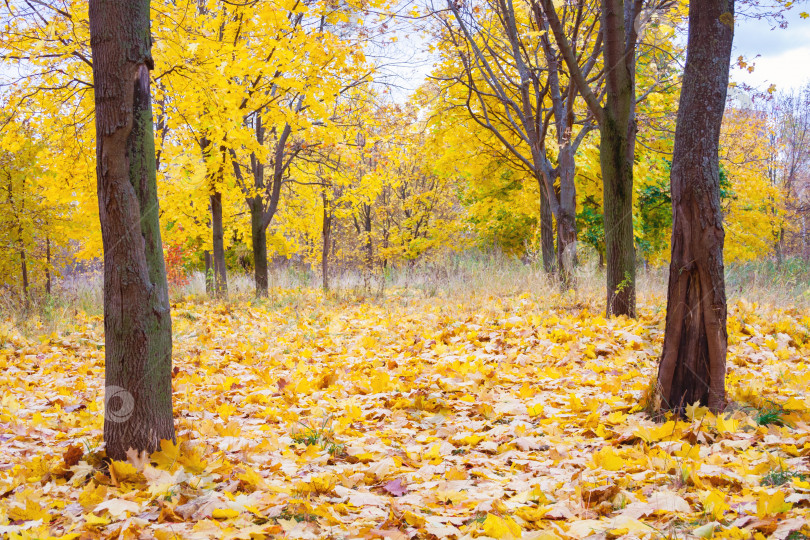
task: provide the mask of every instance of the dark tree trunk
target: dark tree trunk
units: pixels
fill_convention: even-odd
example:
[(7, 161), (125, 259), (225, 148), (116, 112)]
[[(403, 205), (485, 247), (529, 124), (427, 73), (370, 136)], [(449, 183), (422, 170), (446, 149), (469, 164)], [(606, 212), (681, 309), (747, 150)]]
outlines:
[(331, 231), (332, 217), (329, 211), (329, 205), (325, 192), (323, 195), (323, 215), (322, 238), (323, 242), (322, 247), (322, 258), (321, 262), (322, 278), (323, 291), (329, 291), (328, 270), (328, 264), (329, 250), (331, 238)]
[(254, 276), (257, 296), (266, 296), (268, 291), (268, 261), (267, 250), (266, 229), (263, 223), (264, 212), (263, 209), (263, 201), (261, 196), (256, 196), (250, 200), (252, 247), (254, 260)]
[(104, 436), (107, 456), (116, 460), (125, 460), (127, 449), (150, 452), (159, 449), (161, 439), (175, 440), (172, 410), (171, 366), (172, 337), (168, 289), (160, 233), (156, 180), (153, 123), (150, 100), (150, 70), (152, 66), (150, 28), (150, 6), (148, 0), (89, 0), (89, 14), (96, 110), (98, 200), (104, 252), (105, 390)]
[(49, 297), (52, 293), (51, 272), (51, 260), (50, 239), (46, 236), (46, 263), (45, 267), (46, 287), (46, 293)]
[(544, 183), (543, 179), (539, 177), (540, 191), (540, 209), (541, 227), (540, 231), (541, 251), (543, 262), (543, 268), (545, 272), (550, 274), (555, 271), (555, 257), (554, 240), (553, 217), (551, 206), (548, 200), (548, 195), (545, 189), (543, 189)]
[(215, 191), (210, 197), (210, 201), (212, 224), (213, 259), (214, 273), (214, 289), (216, 297), (223, 297), (227, 296), (227, 273), (225, 261), (224, 244), (224, 231), (222, 211), (222, 197), (221, 193)]
[(726, 318), (727, 314), (723, 260), (724, 233), (720, 203), (718, 146), (727, 90), (733, 31), (734, 0), (706, 0), (690, 3), (687, 55), (677, 121), (671, 176), (673, 215), (672, 250), (669, 280), (665, 338), (658, 375), (658, 389), (663, 409), (682, 412), (685, 406), (698, 402), (717, 412), (725, 407), (725, 377), (727, 342)]
[(22, 237), (22, 230), (20, 230), (20, 247), (19, 252), (21, 264), (22, 288), (22, 295), (24, 306), (26, 310), (30, 307), (29, 282), (25, 249), (24, 248)]
[(635, 255), (632, 214), (633, 210), (633, 154), (630, 150), (627, 133), (630, 128), (627, 116), (619, 121), (606, 114), (601, 126), (600, 160), (603, 184), (604, 210), (603, 214), (605, 237), (607, 297), (607, 314), (635, 317)]
[[(252, 246), (254, 261), (254, 270), (255, 290), (257, 296), (266, 296), (268, 291), (268, 263), (266, 233), (269, 220), (265, 220), (264, 202), (262, 193), (266, 191), (264, 176), (264, 163), (253, 154), (251, 158), (251, 165), (253, 177), (253, 185), (256, 191), (256, 195), (247, 199), (251, 214), (251, 224)], [(255, 129), (256, 139), (259, 145), (263, 145), (265, 130), (260, 112), (255, 117)], [(271, 197), (278, 194), (273, 190)], [(272, 213), (275, 211), (271, 201)], [(275, 158), (279, 159), (277, 153)]]

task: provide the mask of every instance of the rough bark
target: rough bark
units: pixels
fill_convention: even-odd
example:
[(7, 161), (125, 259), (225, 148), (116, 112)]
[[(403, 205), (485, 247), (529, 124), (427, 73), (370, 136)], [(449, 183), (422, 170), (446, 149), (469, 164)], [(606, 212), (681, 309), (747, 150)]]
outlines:
[(551, 208), (542, 178), (540, 178), (540, 209), (541, 227), (540, 231), (541, 251), (543, 262), (543, 268), (545, 272), (550, 274), (555, 271), (555, 256), (554, 241), (553, 214)]
[(251, 236), (254, 264), (254, 275), (256, 291), (256, 296), (263, 296), (267, 295), (268, 289), (268, 262), (266, 232), (266, 228), (263, 224), (263, 203), (261, 195), (253, 198), (249, 202), (249, 206), (251, 214)]
[(560, 148), (559, 155), (559, 168), (560, 182), (559, 207), (557, 219), (558, 249), (558, 265), (561, 282), (566, 289), (574, 286), (574, 267), (576, 263), (576, 219), (575, 150), (569, 143)]
[(607, 314), (635, 317), (635, 256), (632, 215), (633, 207), (633, 177), (632, 164), (633, 156), (629, 152), (627, 137), (628, 125), (626, 119), (616, 122), (611, 115), (607, 115), (600, 128), (601, 137), (600, 152), (604, 204), (603, 213), (605, 236), (607, 297)]
[(733, 32), (734, 0), (707, 0), (690, 3), (687, 55), (677, 121), (671, 177), (671, 188), (673, 212), (672, 252), (669, 280), (665, 338), (658, 375), (658, 389), (663, 409), (682, 412), (685, 406), (698, 402), (718, 412), (725, 406), (725, 377), (727, 342), (726, 318), (727, 314), (723, 260), (724, 233), (720, 201), (718, 145), (727, 89)]
[(635, 68), (636, 38), (633, 19), (643, 3), (638, 0), (602, 0), (602, 26), (605, 37), (604, 60), (608, 70), (606, 77), (606, 100), (600, 124), (600, 162), (603, 182), (604, 222), (607, 268), (606, 274), (607, 296), (607, 314), (635, 317), (635, 255), (632, 214), (633, 206), (633, 167), (635, 144)]
[(224, 230), (222, 210), (222, 194), (216, 190), (210, 196), (210, 201), (212, 228), (213, 258), (214, 276), (214, 292), (217, 297), (223, 297), (227, 296), (227, 272), (225, 260), (224, 243)]
[(171, 324), (166, 275), (161, 241), (156, 183), (153, 123), (150, 99), (150, 71), (152, 67), (149, 0), (89, 0), (89, 15), (95, 96), (97, 144), (97, 186), (104, 255), (105, 408), (104, 434), (107, 456), (124, 461), (128, 449), (151, 452), (158, 449), (162, 439), (174, 440), (171, 385)]

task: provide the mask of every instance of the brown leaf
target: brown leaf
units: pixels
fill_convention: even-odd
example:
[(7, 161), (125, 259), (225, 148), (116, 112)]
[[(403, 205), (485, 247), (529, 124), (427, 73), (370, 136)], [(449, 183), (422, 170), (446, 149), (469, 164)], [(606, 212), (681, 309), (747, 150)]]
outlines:
[(69, 468), (77, 464), (81, 459), (84, 454), (84, 452), (81, 445), (72, 445), (67, 448), (63, 454), (64, 463), (66, 468)]

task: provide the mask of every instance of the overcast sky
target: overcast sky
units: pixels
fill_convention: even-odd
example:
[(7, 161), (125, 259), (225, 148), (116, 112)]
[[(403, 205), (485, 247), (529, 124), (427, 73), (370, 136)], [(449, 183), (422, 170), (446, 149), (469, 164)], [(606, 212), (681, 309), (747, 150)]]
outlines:
[(810, 19), (801, 19), (799, 15), (801, 11), (810, 11), (810, 6), (803, 2), (788, 12), (788, 25), (786, 29), (774, 28), (770, 21), (738, 17), (734, 40), (733, 58), (743, 55), (746, 60), (755, 64), (754, 73), (750, 73), (733, 66), (731, 77), (733, 81), (749, 84), (763, 90), (771, 84), (775, 84), (778, 90), (788, 90), (797, 88), (810, 80)]

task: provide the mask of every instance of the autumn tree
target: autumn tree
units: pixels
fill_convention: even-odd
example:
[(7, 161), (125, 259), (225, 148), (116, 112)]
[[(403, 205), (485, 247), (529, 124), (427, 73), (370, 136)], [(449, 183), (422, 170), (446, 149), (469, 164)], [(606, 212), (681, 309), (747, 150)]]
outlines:
[(607, 266), (607, 314), (635, 316), (635, 284), (636, 262), (632, 219), (633, 209), (633, 170), (637, 129), (636, 114), (636, 63), (640, 23), (648, 13), (664, 8), (668, 4), (667, 0), (601, 0), (600, 17), (600, 31), (602, 42), (602, 68), (605, 73), (604, 88), (604, 104), (599, 92), (587, 78), (580, 66), (574, 47), (576, 38), (567, 34), (558, 9), (551, 0), (537, 0), (576, 87), (599, 125), (600, 133), (600, 158), (604, 197), (604, 225)]
[(174, 440), (171, 386), (171, 359), (172, 343), (170, 309), (159, 222), (153, 125), (150, 90), (150, 72), (152, 68), (149, 0), (90, 0), (89, 19), (96, 115), (98, 200), (104, 252), (105, 372), (105, 413), (104, 434), (108, 457), (123, 461), (129, 449), (151, 452), (159, 448), (161, 439)]
[[(562, 68), (562, 61), (556, 46), (547, 34), (547, 25), (538, 6), (499, 0), (463, 6), (451, 1), (447, 5), (453, 17), (437, 16), (444, 23), (447, 54), (455, 58), (437, 76), (462, 88), (462, 94), (453, 105), (464, 108), (476, 123), (493, 134), (508, 156), (516, 165), (529, 171), (539, 186), (542, 254), (545, 271), (552, 271), (555, 265), (553, 216), (557, 223), (558, 246), (556, 264), (565, 285), (570, 282), (575, 258), (576, 220), (575, 154), (579, 146), (593, 126), (582, 107), (578, 107), (578, 93)], [(563, 11), (562, 20), (567, 32), (577, 36), (574, 53), (583, 76), (596, 85), (602, 76), (597, 64), (601, 43), (597, 17), (590, 2), (581, 2)], [(550, 130), (555, 138), (551, 144), (546, 140)]]
[(665, 335), (658, 375), (658, 387), (662, 408), (682, 412), (685, 406), (698, 402), (717, 412), (725, 406), (725, 380), (727, 341), (726, 317), (727, 311), (723, 259), (724, 231), (720, 195), (719, 158), (718, 150), (729, 77), (729, 64), (734, 31), (734, 0), (709, 0), (690, 3), (687, 53), (675, 137), (671, 181), (673, 212), (672, 244)]

